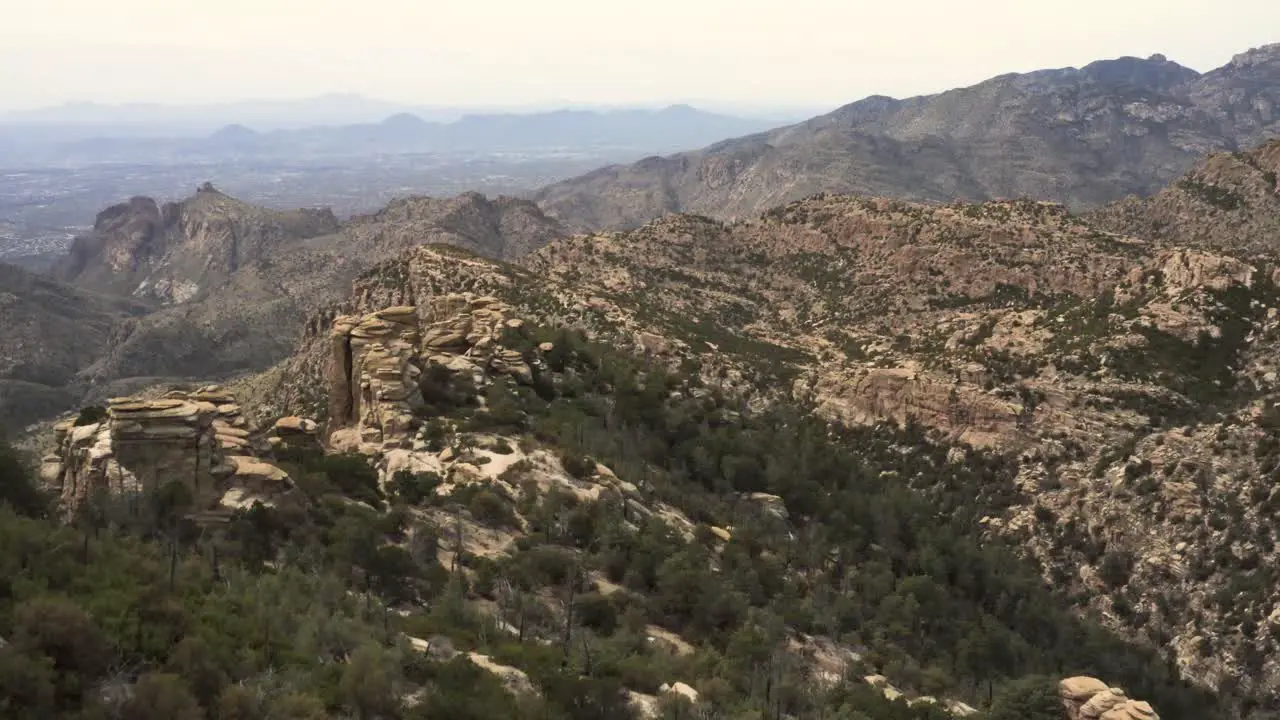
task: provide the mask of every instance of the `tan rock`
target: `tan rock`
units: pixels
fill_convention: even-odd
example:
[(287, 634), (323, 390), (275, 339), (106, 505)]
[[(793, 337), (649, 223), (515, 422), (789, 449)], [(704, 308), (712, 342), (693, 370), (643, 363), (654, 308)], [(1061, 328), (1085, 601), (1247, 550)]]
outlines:
[(1086, 702), (1096, 694), (1109, 691), (1108, 685), (1100, 680), (1086, 676), (1076, 676), (1063, 679), (1059, 684), (1059, 694), (1062, 698), (1083, 703)]
[(681, 697), (692, 703), (697, 703), (699, 699), (699, 693), (693, 688), (686, 683), (678, 681), (672, 684), (665, 684), (660, 687), (659, 694), (673, 694)]
[(273, 427), (278, 434), (313, 434), (317, 429), (317, 424), (312, 420), (293, 416), (281, 417), (276, 421)]

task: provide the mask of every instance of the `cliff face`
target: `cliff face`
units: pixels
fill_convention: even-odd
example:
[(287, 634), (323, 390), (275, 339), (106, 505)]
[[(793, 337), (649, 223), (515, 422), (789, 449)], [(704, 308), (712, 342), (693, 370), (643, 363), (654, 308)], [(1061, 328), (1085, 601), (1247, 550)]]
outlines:
[(272, 211), (235, 200), (206, 183), (191, 198), (159, 207), (152, 198), (137, 197), (99, 213), (92, 232), (74, 240), (67, 257), (56, 265), (53, 273), (64, 281), (101, 291), (133, 296), (163, 304), (183, 303), (194, 299), (223, 282), (237, 269), (283, 251), (288, 243), (337, 232), (338, 221), (329, 210)]

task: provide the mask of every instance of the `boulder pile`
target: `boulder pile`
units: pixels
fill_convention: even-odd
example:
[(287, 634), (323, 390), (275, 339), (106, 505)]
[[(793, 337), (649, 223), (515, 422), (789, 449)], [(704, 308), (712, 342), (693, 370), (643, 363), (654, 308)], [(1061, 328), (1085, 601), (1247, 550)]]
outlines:
[(1059, 696), (1062, 698), (1068, 720), (1159, 720), (1159, 717), (1148, 702), (1129, 699), (1121, 689), (1110, 687), (1105, 683), (1095, 678), (1084, 676), (1079, 676), (1063, 679), (1059, 684)]

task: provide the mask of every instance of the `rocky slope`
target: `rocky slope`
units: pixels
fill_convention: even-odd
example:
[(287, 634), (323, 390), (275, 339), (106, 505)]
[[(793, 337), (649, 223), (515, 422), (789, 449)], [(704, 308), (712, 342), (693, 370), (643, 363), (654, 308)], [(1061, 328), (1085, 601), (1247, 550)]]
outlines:
[(756, 220), (729, 224), (678, 216), (626, 233), (576, 239), (548, 247), (530, 260), (537, 273), (580, 286), (621, 323), (667, 339), (662, 345), (713, 363), (728, 354), (752, 358), (762, 393), (784, 384), (822, 416), (848, 424), (921, 422), (954, 442), (993, 447), (1019, 458), (1023, 500), (987, 521), (991, 533), (1022, 543), (1043, 565), (1047, 581), (1073, 593), (1117, 630), (1159, 646), (1190, 677), (1216, 688), (1268, 697), (1280, 688), (1271, 624), (1280, 589), (1262, 569), (1279, 558), (1270, 531), (1277, 375), (1275, 364), (1279, 301), (1270, 267), (1201, 249), (1110, 234), (1091, 228), (1058, 206), (1027, 202), (928, 207), (887, 200), (820, 198), (787, 205)]
[(632, 165), (608, 167), (540, 190), (534, 197), (551, 214), (577, 229), (633, 227), (667, 213), (690, 212), (726, 219), (750, 217), (769, 208), (819, 192), (853, 193), (938, 201), (1030, 197), (1080, 206), (1096, 205), (1132, 194), (1149, 194), (1179, 176), (1208, 151), (1246, 148), (1275, 135), (1280, 128), (1280, 44), (1241, 53), (1224, 67), (1201, 74), (1159, 56), (1098, 61), (1084, 67), (1003, 75), (968, 88), (904, 100), (870, 97), (797, 125), (719, 143), (699, 151), (646, 159)]
[(1280, 246), (1280, 140), (1275, 140), (1247, 151), (1216, 154), (1206, 159), (1181, 179), (1148, 199), (1131, 197), (1098, 210), (1091, 218), (1094, 224), (1121, 232), (1178, 243), (1195, 245), (1247, 256), (1274, 257)]
[(133, 300), (110, 297), (79, 289), (10, 265), (0, 264), (0, 325), (4, 340), (0, 344), (0, 425), (15, 429), (34, 419), (66, 408), (77, 400), (85, 389), (77, 374), (96, 361), (107, 348), (117, 328), (146, 311), (145, 306)]
[[(896, 200), (825, 196), (789, 204), (754, 219), (731, 223), (677, 215), (633, 231), (563, 239), (525, 258), (522, 270), (435, 247), (422, 247), (361, 277), (353, 298), (313, 319), (298, 355), (245, 390), (269, 415), (304, 410), (355, 428), (351, 443), (386, 443), (386, 436), (331, 410), (316, 389), (332, 385), (335, 328), (395, 325), (368, 313), (407, 305), (422, 309), (453, 292), (493, 297), (518, 318), (577, 327), (665, 366), (691, 368), (751, 409), (797, 400), (818, 416), (851, 427), (889, 423), (927, 427), (963, 463), (969, 448), (987, 448), (1017, 465), (1015, 489), (990, 497), (984, 533), (1016, 544), (1041, 567), (1044, 580), (1116, 632), (1157, 650), (1186, 677), (1247, 705), (1280, 692), (1274, 625), (1280, 588), (1267, 569), (1280, 558), (1270, 531), (1280, 375), (1280, 298), (1264, 238), (1249, 237), (1251, 227), (1266, 227), (1268, 205), (1240, 204), (1252, 219), (1217, 218), (1215, 227), (1237, 227), (1232, 243), (1193, 235), (1137, 237), (1103, 230), (1055, 204), (1024, 201), (926, 206)], [(1265, 147), (1243, 160), (1214, 156), (1179, 185), (1205, 178), (1223, 163), (1251, 169), (1271, 156)], [(371, 396), (404, 399), (405, 390), (380, 390), (377, 369), (358, 382)], [(502, 351), (490, 338), (482, 355), (460, 347), (460, 370)], [(427, 364), (426, 329), (399, 344)], [(470, 331), (440, 331), (450, 345)], [(373, 417), (407, 418), (403, 408)], [(409, 377), (398, 363), (390, 376)]]
[[(790, 481), (802, 477), (777, 465), (790, 424), (737, 401), (760, 357), (749, 349), (726, 349), (737, 381), (683, 362), (678, 337), (631, 332), (625, 312), (590, 322), (602, 299), (576, 294), (579, 284), (485, 260), (447, 246), (422, 246), (365, 274), (336, 311), (316, 315), (299, 352), (275, 371), (241, 384), (238, 402), (220, 387), (167, 393), (162, 398), (113, 400), (104, 417), (57, 427), (60, 452), (46, 459), (45, 477), (76, 508), (92, 502), (90, 488), (128, 497), (169, 474), (190, 485), (198, 524), (227, 519), (227, 533), (250, 523), (272, 528), (276, 516), (252, 507), (253, 515), (236, 514), (253, 499), (284, 510), (296, 530), (331, 513), (370, 514), (378, 535), (363, 541), (351, 516), (340, 520), (331, 535), (404, 552), (391, 580), (362, 551), (351, 560), (379, 576), (378, 587), (441, 587), (455, 615), (429, 616), (397, 590), (404, 626), (435, 633), (409, 634), (408, 648), (436, 663), (461, 659), (501, 679), (505, 693), (551, 700), (543, 656), (581, 679), (608, 679), (617, 707), (600, 717), (665, 718), (690, 712), (764, 711), (803, 717), (824, 707), (866, 711), (869, 717), (971, 717), (985, 701), (980, 686), (964, 679), (1007, 671), (1014, 678), (1055, 665), (1124, 675), (1141, 698), (1155, 691), (1168, 718), (1195, 718), (1211, 701), (1142, 665), (1150, 653), (1078, 626), (1025, 569), (965, 555), (963, 568), (991, 574), (987, 590), (942, 579), (923, 587), (922, 567), (906, 548), (884, 546), (898, 521), (914, 526), (920, 515), (896, 515), (902, 501), (924, 513), (950, 494), (890, 501), (900, 483), (929, 472), (960, 485), (952, 488), (957, 526), (976, 527), (982, 505), (1009, 478), (985, 476), (981, 453), (948, 463), (948, 450), (879, 429), (841, 444), (816, 425), (793, 460), (814, 454), (836, 464), (817, 504)], [(1035, 677), (1001, 690), (994, 707), (1035, 702), (1069, 720), (1155, 720), (1153, 706), (1089, 676), (1052, 683)], [(253, 418), (275, 419), (285, 406), (315, 412), (323, 421), (326, 460), (295, 440), (315, 426), (295, 416), (274, 421), (276, 442), (261, 442)], [(989, 633), (1020, 648), (1015, 660), (960, 650)], [(980, 610), (997, 597), (1030, 595), (1052, 623), (1012, 609)], [(773, 459), (777, 478), (764, 484), (743, 470), (755, 461), (735, 454), (749, 448)], [(542, 324), (576, 316), (615, 348)], [(893, 559), (897, 582), (853, 588), (887, 567), (873, 548)], [(824, 507), (877, 508), (837, 526)], [(933, 538), (943, 554), (976, 545), (977, 537)], [(477, 641), (455, 613), (472, 613), (490, 624)], [(687, 465), (705, 451), (725, 454), (699, 470)], [(865, 602), (841, 612), (837, 598), (857, 596)], [(625, 647), (626, 669), (613, 669), (610, 658)], [(340, 468), (365, 467), (353, 485)], [(701, 474), (726, 472), (720, 482), (701, 484)]]

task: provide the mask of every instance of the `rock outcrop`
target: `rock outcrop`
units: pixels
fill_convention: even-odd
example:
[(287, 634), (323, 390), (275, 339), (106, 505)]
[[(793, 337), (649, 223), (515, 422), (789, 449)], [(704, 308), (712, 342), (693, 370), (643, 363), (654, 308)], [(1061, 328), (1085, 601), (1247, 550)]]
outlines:
[(1109, 687), (1105, 682), (1085, 675), (1063, 679), (1059, 684), (1059, 695), (1062, 699), (1066, 713), (1067, 720), (1159, 720), (1159, 717), (1149, 703), (1128, 698), (1121, 689)]
[(519, 326), (522, 320), (510, 316), (511, 308), (493, 296), (449, 294), (431, 299), (426, 305), (389, 307), (363, 316), (339, 316), (332, 322), (328, 380), (328, 409), (330, 441), (333, 446), (372, 452), (377, 448), (410, 447), (416, 426), (414, 411), (424, 403), (421, 387), (424, 372), (467, 374), (474, 381), (483, 381), (486, 374), (509, 375), (526, 382), (532, 378), (532, 371), (520, 353), (501, 346), (502, 330)]
[(98, 493), (125, 497), (154, 491), (174, 480), (187, 485), (193, 500), (192, 511), (198, 515), (216, 515), (220, 506), (240, 506), (256, 500), (269, 504), (292, 486), (287, 473), (258, 456), (267, 449), (229, 393), (214, 385), (193, 392), (172, 391), (157, 399), (112, 398), (101, 421), (76, 426), (71, 419), (55, 425), (56, 452), (43, 460), (41, 475), (45, 483), (59, 492), (64, 508), (72, 512)]
[(219, 283), (240, 268), (274, 254), (280, 244), (338, 232), (339, 222), (330, 210), (274, 211), (230, 198), (206, 182), (187, 200), (160, 205), (152, 198), (137, 197), (99, 213), (92, 231), (75, 239), (66, 258), (55, 267), (57, 277), (84, 287), (142, 298), (167, 304), (188, 302)]

